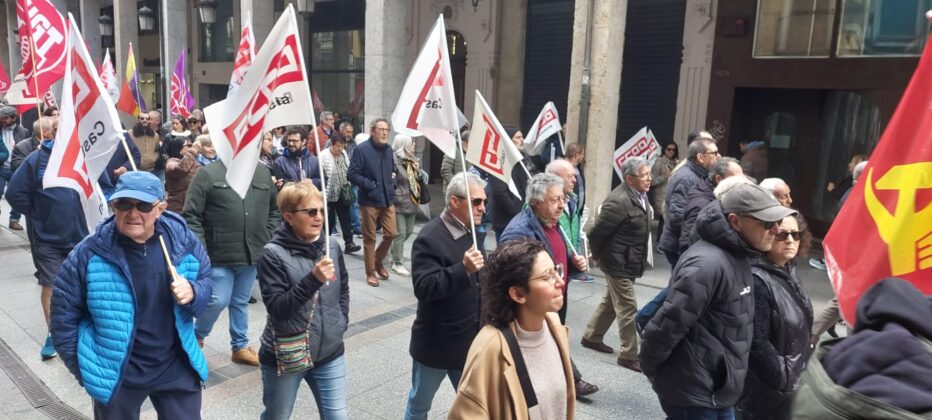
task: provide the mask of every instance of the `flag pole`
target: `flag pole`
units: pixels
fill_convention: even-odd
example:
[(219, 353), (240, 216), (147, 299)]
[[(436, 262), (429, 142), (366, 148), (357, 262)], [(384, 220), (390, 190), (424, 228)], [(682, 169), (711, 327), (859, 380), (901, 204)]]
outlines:
[(41, 138), (42, 126), (42, 121), (41, 100), (38, 95), (39, 90), (38, 85), (37, 71), (36, 64), (36, 57), (35, 59), (36, 52), (32, 32), (30, 29), (29, 42), (31, 52), (30, 54), (31, 58), (33, 79), (34, 85), (34, 93), (36, 100), (37, 120), (39, 121), (40, 131), (40, 136)]
[(469, 212), (469, 218), (472, 240), (474, 249), (478, 250), (476, 231), (475, 223), (473, 215), (473, 209), (470, 191), (470, 186), (468, 180), (466, 165), (466, 161), (462, 145), (461, 131), (457, 128), (456, 130), (457, 145), (458, 153), (460, 154), (462, 170), (463, 175), (466, 179), (466, 199)]
[[(330, 259), (329, 235), (330, 237), (329, 228), (329, 222), (328, 200), (324, 169), (321, 163), (321, 152), (318, 132), (317, 127), (313, 127), (315, 147), (317, 152), (318, 166), (321, 182), (321, 193), (323, 200), (324, 231), (321, 233), (327, 238), (326, 257)], [(315, 122), (319, 124), (319, 120)]]
[(137, 167), (127, 143), (125, 134), (121, 132), (121, 143), (124, 149), (124, 151), (127, 156), (127, 158), (131, 165), (132, 171), (138, 171)]

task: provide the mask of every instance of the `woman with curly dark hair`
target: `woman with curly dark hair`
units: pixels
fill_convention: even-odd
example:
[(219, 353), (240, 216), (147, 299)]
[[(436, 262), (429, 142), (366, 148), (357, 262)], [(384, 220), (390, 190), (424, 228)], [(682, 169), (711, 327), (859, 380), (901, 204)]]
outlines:
[(566, 327), (562, 326), (556, 313), (563, 305), (563, 267), (555, 264), (540, 242), (527, 239), (508, 241), (490, 255), (481, 280), (484, 326), (471, 345), (456, 398), (449, 414), (449, 419), (503, 418), (573, 419), (575, 392)]

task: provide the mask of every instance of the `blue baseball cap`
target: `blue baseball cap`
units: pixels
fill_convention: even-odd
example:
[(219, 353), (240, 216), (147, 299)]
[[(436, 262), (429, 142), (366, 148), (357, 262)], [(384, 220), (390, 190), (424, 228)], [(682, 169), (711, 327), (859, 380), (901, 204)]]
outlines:
[(142, 171), (129, 171), (120, 176), (114, 192), (110, 197), (110, 202), (122, 198), (128, 198), (137, 200), (142, 202), (151, 203), (162, 200), (164, 196), (164, 190), (161, 180), (156, 176), (148, 172)]

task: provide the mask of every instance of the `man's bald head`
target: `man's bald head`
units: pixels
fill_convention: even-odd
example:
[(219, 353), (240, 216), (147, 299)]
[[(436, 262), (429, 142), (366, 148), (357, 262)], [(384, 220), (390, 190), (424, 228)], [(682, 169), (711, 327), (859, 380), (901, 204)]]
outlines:
[(560, 177), (564, 182), (564, 193), (567, 194), (573, 191), (576, 183), (576, 170), (574, 165), (565, 159), (557, 159), (550, 162), (546, 167), (545, 172)]

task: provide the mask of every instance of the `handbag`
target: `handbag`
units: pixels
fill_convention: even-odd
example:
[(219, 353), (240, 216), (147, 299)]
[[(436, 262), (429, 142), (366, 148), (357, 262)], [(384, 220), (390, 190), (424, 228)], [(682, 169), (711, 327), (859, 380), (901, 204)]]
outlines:
[(315, 366), (310, 354), (310, 326), (315, 314), (318, 301), (319, 291), (314, 294), (312, 300), (312, 304), (307, 326), (304, 330), (298, 333), (290, 334), (279, 334), (272, 325), (271, 329), (273, 338), (273, 350), (276, 360), (278, 376), (300, 373), (309, 370)]
[(419, 191), (419, 195), (416, 200), (416, 203), (421, 205), (430, 203), (431, 197), (429, 191), (428, 191), (426, 182), (424, 182), (423, 178), (419, 177), (417, 181)]
[(357, 200), (357, 196), (355, 190), (351, 184), (346, 183), (341, 190), (338, 199), (338, 201), (344, 204), (354, 204)]

